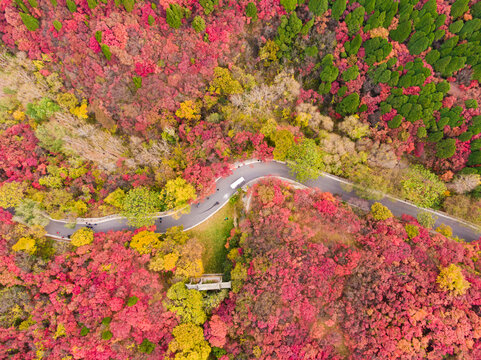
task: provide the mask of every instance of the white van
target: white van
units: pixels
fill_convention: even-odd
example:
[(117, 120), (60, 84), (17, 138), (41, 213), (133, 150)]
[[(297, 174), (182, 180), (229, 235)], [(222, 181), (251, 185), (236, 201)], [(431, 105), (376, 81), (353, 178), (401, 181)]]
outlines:
[(230, 186), (233, 190), (234, 189), (238, 187), (238, 186), (244, 182), (245, 182), (245, 179), (242, 177), (240, 177), (240, 178), (233, 182)]

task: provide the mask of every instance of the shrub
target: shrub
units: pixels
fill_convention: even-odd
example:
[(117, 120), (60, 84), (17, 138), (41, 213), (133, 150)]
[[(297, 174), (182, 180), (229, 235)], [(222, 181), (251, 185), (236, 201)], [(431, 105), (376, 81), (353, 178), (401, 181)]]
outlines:
[(437, 232), (447, 237), (452, 237), (453, 234), (452, 229), (451, 227), (442, 223), (439, 227), (435, 229), (436, 231)]
[(386, 220), (393, 217), (392, 213), (387, 207), (382, 204), (378, 202), (375, 202), (371, 207), (371, 213), (374, 219), (382, 221), (382, 220)]
[(195, 16), (192, 22), (192, 26), (197, 33), (203, 32), (205, 30), (206, 26), (205, 21), (202, 17), (198, 16)]
[(469, 281), (467, 281), (462, 273), (461, 268), (454, 264), (450, 264), (449, 266), (441, 269), (436, 281), (439, 285), (442, 290), (451, 292), (454, 296), (465, 294), (470, 287)]
[(305, 52), (306, 56), (314, 57), (318, 55), (319, 51), (317, 47), (317, 46), (313, 45), (315, 46), (310, 46), (305, 48)]
[(83, 227), (79, 229), (71, 236), (71, 244), (77, 247), (78, 247), (92, 243), (94, 239), (94, 231), (86, 227)]

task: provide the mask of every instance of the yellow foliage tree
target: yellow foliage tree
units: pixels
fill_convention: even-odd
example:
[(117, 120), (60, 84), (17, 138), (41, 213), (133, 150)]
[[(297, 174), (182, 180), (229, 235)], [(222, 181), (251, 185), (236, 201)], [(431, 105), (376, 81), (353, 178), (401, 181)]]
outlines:
[(125, 193), (123, 189), (119, 188), (110, 193), (104, 200), (107, 204), (108, 204), (118, 208), (122, 208), (124, 197), (125, 199)]
[(149, 269), (153, 271), (170, 271), (174, 270), (175, 267), (179, 258), (179, 256), (177, 252), (173, 252), (165, 255), (158, 255), (153, 258), (149, 264)]
[(84, 99), (81, 104), (80, 106), (76, 107), (70, 109), (70, 112), (75, 116), (76, 116), (81, 119), (87, 119), (88, 117), (87, 101)]
[(71, 244), (77, 247), (78, 247), (89, 244), (94, 240), (94, 234), (93, 230), (90, 229), (85, 227), (83, 227), (79, 229), (71, 236)]
[(146, 254), (151, 252), (154, 248), (158, 248), (161, 244), (161, 242), (159, 238), (159, 234), (150, 231), (144, 230), (146, 231), (141, 231), (133, 236), (129, 246), (134, 249), (141, 254)]
[(30, 254), (34, 254), (36, 250), (36, 243), (35, 239), (28, 237), (23, 237), (18, 240), (16, 244), (12, 246), (12, 250), (16, 251), (16, 252), (20, 251), (24, 251)]
[(189, 202), (196, 199), (196, 192), (194, 186), (186, 181), (186, 180), (180, 177), (172, 180), (168, 180), (162, 192), (161, 197), (163, 197), (166, 205), (169, 209), (178, 209), (185, 206), (189, 204)]
[(391, 211), (385, 206), (378, 202), (375, 202), (371, 207), (371, 211), (372, 215), (375, 220), (386, 220), (393, 217), (393, 215)]
[(449, 291), (456, 296), (465, 294), (470, 287), (470, 283), (464, 277), (462, 273), (461, 268), (454, 264), (450, 264), (448, 267), (442, 268), (436, 280), (442, 290)]
[(199, 102), (195, 102), (191, 100), (188, 100), (181, 103), (180, 104), (180, 108), (176, 111), (175, 115), (180, 118), (182, 118), (190, 120), (194, 119), (196, 120), (200, 119), (200, 115), (201, 103)]
[(239, 81), (234, 80), (229, 70), (225, 68), (219, 67), (214, 68), (214, 80), (212, 81), (210, 91), (215, 93), (229, 95), (242, 93), (243, 89)]
[(193, 359), (198, 360), (207, 360), (211, 351), (211, 349), (207, 342), (204, 338), (203, 329), (199, 326), (189, 323), (181, 324), (174, 328), (172, 332), (174, 339), (169, 345), (169, 350), (175, 354), (175, 360), (181, 360)]
[(452, 237), (453, 233), (452, 228), (449, 226), (442, 223), (439, 227), (436, 228), (436, 232), (437, 232), (447, 237)]
[(21, 183), (15, 182), (11, 182), (5, 183), (0, 187), (0, 207), (7, 208), (11, 207), (15, 207), (19, 205), (24, 196), (25, 185)]

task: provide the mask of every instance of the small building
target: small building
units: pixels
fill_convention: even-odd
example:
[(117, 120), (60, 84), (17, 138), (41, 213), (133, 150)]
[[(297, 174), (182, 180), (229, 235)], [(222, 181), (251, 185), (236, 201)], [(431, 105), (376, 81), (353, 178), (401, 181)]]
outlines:
[(223, 274), (203, 274), (201, 277), (192, 279), (191, 278), (190, 283), (186, 284), (187, 289), (193, 289), (201, 291), (229, 289), (231, 288), (231, 282), (223, 282), (222, 280)]

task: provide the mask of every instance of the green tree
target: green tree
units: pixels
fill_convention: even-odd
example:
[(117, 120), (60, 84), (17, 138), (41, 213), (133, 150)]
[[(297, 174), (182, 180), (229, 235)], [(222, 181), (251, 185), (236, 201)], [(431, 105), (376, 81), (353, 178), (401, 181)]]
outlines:
[(290, 160), (288, 164), (291, 170), (296, 173), (296, 176), (299, 181), (303, 181), (316, 178), (320, 176), (320, 172), (324, 170), (325, 166), (323, 160), (323, 153), (313, 139), (305, 139), (296, 144), (289, 149), (287, 158)]
[(280, 0), (281, 5), (282, 5), (287, 12), (289, 12), (295, 10), (297, 6), (297, 0)]
[(446, 191), (446, 185), (433, 173), (425, 168), (421, 165), (415, 165), (410, 167), (406, 173), (402, 177), (401, 182), (401, 193), (403, 197), (422, 207), (433, 207), (438, 206), (443, 198)]
[(456, 0), (452, 6), (451, 7), (451, 12), (450, 14), (453, 19), (456, 19), (462, 16), (465, 12), (469, 10), (469, 5), (468, 7), (469, 0)]
[(255, 22), (258, 18), (258, 13), (257, 8), (254, 2), (249, 2), (246, 7), (245, 13), (246, 11), (246, 16), (252, 18)]
[(108, 62), (109, 61), (110, 61), (112, 55), (110, 49), (108, 45), (104, 44), (101, 45), (101, 50)]
[(442, 140), (436, 144), (436, 157), (444, 159), (449, 158), (453, 156), (455, 154), (456, 150), (456, 140), (452, 138)]
[(121, 215), (127, 218), (128, 224), (137, 227), (148, 226), (153, 224), (154, 222), (153, 214), (159, 211), (160, 203), (159, 194), (144, 187), (138, 187), (130, 190), (126, 195), (123, 201)]
[(195, 16), (192, 22), (192, 26), (197, 33), (200, 33), (204, 31), (206, 27), (205, 20), (200, 16)]
[(35, 18), (29, 14), (20, 12), (20, 16), (24, 24), (30, 32), (31, 31), (36, 31), (39, 27), (39, 23), (38, 19)]
[(344, 115), (352, 114), (356, 112), (358, 110), (360, 101), (359, 94), (357, 93), (352, 93), (347, 96), (341, 100), (341, 102), (337, 105), (336, 110), (339, 114)]
[(345, 20), (348, 27), (348, 35), (351, 36), (355, 34), (359, 31), (364, 19), (365, 9), (363, 6), (360, 6), (355, 9), (347, 14)]
[(184, 15), (184, 11), (182, 7), (177, 4), (170, 4), (166, 11), (166, 21), (171, 28), (177, 29), (181, 26), (182, 22), (180, 21), (183, 19)]
[(331, 15), (333, 19), (337, 20), (341, 17), (344, 12), (346, 8), (346, 6), (347, 0), (335, 0), (333, 5), (332, 6), (332, 10)]
[(328, 9), (328, 0), (309, 0), (308, 7), (309, 9), (314, 15), (319, 16), (323, 15)]

